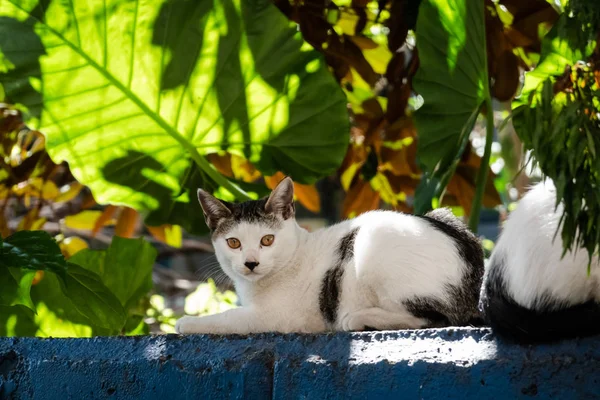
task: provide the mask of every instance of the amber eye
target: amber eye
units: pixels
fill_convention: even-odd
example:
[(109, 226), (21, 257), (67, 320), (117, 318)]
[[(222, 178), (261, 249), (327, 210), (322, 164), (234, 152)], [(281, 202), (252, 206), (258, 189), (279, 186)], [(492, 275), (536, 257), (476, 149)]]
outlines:
[(274, 240), (274, 235), (266, 235), (262, 237), (261, 241), (261, 245), (266, 246), (270, 246), (273, 244)]
[(236, 238), (228, 238), (227, 240), (226, 238), (227, 244), (228, 244), (230, 248), (235, 249), (239, 248), (241, 246), (241, 242)]

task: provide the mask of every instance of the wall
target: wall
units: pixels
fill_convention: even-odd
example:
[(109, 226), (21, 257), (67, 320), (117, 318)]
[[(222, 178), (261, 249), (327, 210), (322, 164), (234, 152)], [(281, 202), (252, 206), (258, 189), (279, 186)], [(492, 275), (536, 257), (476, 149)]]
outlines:
[(287, 335), (263, 334), (252, 337), (236, 336), (168, 336), (77, 339), (0, 338), (0, 398), (31, 399), (188, 399), (251, 398), (304, 399), (343, 398), (378, 399), (418, 398), (505, 399), (534, 397), (545, 398), (587, 398), (600, 395), (600, 338), (591, 338), (535, 347), (511, 345), (498, 342), (487, 329), (455, 329), (373, 333), (346, 333), (322, 335)]

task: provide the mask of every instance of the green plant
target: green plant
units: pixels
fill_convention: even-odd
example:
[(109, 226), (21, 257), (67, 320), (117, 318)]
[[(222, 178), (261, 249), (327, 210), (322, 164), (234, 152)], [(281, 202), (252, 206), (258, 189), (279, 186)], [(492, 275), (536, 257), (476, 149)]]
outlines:
[(30, 1), (3, 0), (0, 9), (0, 48), (4, 55), (4, 72), (0, 76), (8, 98), (27, 108), (26, 122), (40, 129), (47, 138), (46, 149), (55, 162), (66, 160), (78, 181), (89, 186), (99, 203), (114, 203), (149, 212), (145, 220), (151, 225), (179, 224), (191, 232), (205, 232), (202, 220), (188, 215), (202, 215), (194, 194), (198, 187), (218, 189), (241, 200), (249, 198), (247, 191), (259, 192), (262, 188), (227, 179), (208, 162), (206, 155), (224, 150), (250, 160), (267, 176), (282, 171), (301, 183), (310, 183), (334, 171), (341, 161), (348, 142), (348, 121), (343, 94), (327, 71), (321, 57), (302, 41), (301, 36), (268, 1), (242, 2), (238, 0), (191, 2), (173, 0), (135, 5), (125, 1), (91, 3), (76, 0), (70, 3), (53, 0)]
[(515, 128), (526, 148), (532, 150), (532, 160), (549, 177), (553, 179), (557, 190), (557, 204), (562, 201), (564, 208), (561, 223), (561, 233), (565, 253), (574, 248), (586, 248), (590, 257), (600, 249), (600, 158), (598, 154), (600, 150), (600, 40), (600, 13), (595, 2), (573, 1), (544, 39), (539, 63), (535, 69), (527, 74), (521, 96), (513, 102), (513, 118)]
[[(213, 279), (208, 279), (208, 281), (199, 285), (194, 291), (185, 297), (184, 311), (186, 315), (201, 316), (215, 314), (237, 307), (238, 296), (232, 291), (228, 290), (222, 292), (217, 287)], [(161, 332), (170, 333), (175, 333), (175, 324), (178, 318), (182, 316), (175, 313), (173, 309), (166, 306), (165, 298), (159, 294), (155, 294), (150, 297), (150, 306), (146, 314), (146, 323), (159, 326)]]
[(140, 239), (126, 239), (115, 237), (110, 247), (103, 251), (84, 249), (68, 260), (64, 258), (58, 245), (48, 233), (41, 231), (20, 231), (0, 242), (0, 285), (2, 289), (0, 297), (0, 336), (79, 336), (106, 335), (122, 333), (140, 333), (145, 331), (143, 320), (145, 312), (142, 302), (152, 287), (151, 273), (156, 252), (152, 246)]

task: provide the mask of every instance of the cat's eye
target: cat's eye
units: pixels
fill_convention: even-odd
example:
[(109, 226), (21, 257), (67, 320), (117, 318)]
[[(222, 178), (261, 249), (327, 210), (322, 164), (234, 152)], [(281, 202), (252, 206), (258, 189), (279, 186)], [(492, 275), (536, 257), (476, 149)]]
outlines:
[(266, 235), (262, 237), (261, 241), (261, 245), (266, 246), (270, 246), (273, 244), (274, 240), (274, 235)]
[(228, 238), (227, 240), (226, 238), (227, 244), (228, 244), (230, 248), (235, 249), (239, 248), (241, 246), (241, 242), (236, 238)]

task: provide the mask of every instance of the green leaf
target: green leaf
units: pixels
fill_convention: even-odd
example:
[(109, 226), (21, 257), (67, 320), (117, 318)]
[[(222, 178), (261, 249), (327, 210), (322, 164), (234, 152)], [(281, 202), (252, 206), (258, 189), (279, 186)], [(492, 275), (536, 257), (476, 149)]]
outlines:
[(420, 62), (419, 68), (413, 80), (413, 88), (424, 98), (424, 103), (414, 114), (418, 137), (418, 158), (425, 175), (416, 199), (416, 208), (427, 211), (431, 206), (431, 198), (440, 195), (453, 173), (460, 155), (476, 121), (479, 110), (489, 92), (486, 59), (484, 11), (484, 2), (477, 0), (423, 0), (420, 6), (417, 22), (416, 39)]
[(35, 311), (35, 307), (31, 299), (30, 293), (32, 282), (37, 271), (29, 270), (23, 270), (16, 268), (0, 268), (0, 305), (9, 306), (21, 305)]
[(539, 65), (525, 76), (525, 83), (520, 97), (513, 101), (513, 125), (525, 148), (531, 151), (533, 161), (547, 177), (552, 179), (556, 187), (557, 203), (564, 205), (559, 227), (563, 248), (563, 256), (571, 249), (587, 249), (590, 261), (600, 247), (600, 190), (599, 159), (596, 152), (600, 145), (600, 128), (596, 122), (599, 109), (597, 99), (598, 93), (592, 60), (597, 38), (597, 28), (583, 23), (577, 11), (567, 9), (542, 41), (542, 50)]
[(574, 65), (577, 61), (584, 60), (591, 55), (596, 43), (585, 40), (577, 34), (580, 33), (573, 29), (573, 25), (578, 23), (565, 13), (563, 13), (542, 41), (540, 60), (538, 64), (534, 70), (526, 72), (524, 86), (519, 96), (513, 101), (512, 108), (514, 110), (523, 105), (535, 107), (538, 102), (535, 95), (541, 93), (543, 87), (543, 83), (548, 79), (562, 75), (565, 71), (565, 67)]
[(120, 302), (115, 296), (102, 282), (101, 278), (93, 272), (73, 263), (68, 263), (68, 272), (65, 277), (62, 289), (72, 302), (76, 309), (90, 321), (90, 323), (98, 327), (118, 331), (124, 326), (127, 318), (126, 312)]
[(0, 242), (0, 269), (4, 267), (17, 268), (33, 270), (49, 270), (63, 276), (66, 269), (66, 262), (57, 243), (47, 232), (41, 231), (19, 231)]
[(180, 223), (187, 218), (185, 229), (198, 227), (189, 224), (191, 214), (200, 216), (195, 194), (197, 184), (224, 186), (239, 198), (245, 196), (209, 164), (202, 155), (224, 149), (248, 158), (267, 176), (281, 170), (301, 183), (311, 183), (335, 171), (344, 157), (348, 143), (349, 124), (345, 96), (327, 69), (322, 57), (302, 40), (301, 35), (269, 0), (238, 0), (212, 1), (156, 0), (148, 2), (61, 0), (43, 0), (39, 3), (17, 0), (4, 0), (0, 5), (0, 49), (15, 68), (0, 77), (9, 98), (29, 108), (28, 122), (46, 134), (48, 151), (55, 162), (68, 161), (71, 171), (77, 180), (89, 186), (99, 202), (127, 205), (139, 210), (172, 210), (162, 223)]
[(46, 273), (40, 282), (31, 288), (31, 296), (35, 305), (35, 313), (24, 307), (8, 307), (0, 306), (0, 336), (28, 336), (51, 337), (92, 337), (93, 330), (91, 321), (82, 315), (77, 309), (69, 297), (64, 294), (59, 278), (51, 273)]
[(157, 252), (152, 245), (142, 239), (127, 239), (114, 236), (109, 249), (100, 251), (85, 249), (75, 254), (69, 261), (98, 274), (104, 284), (116, 297), (124, 308), (128, 310), (132, 307), (145, 295), (152, 289), (152, 269)]

